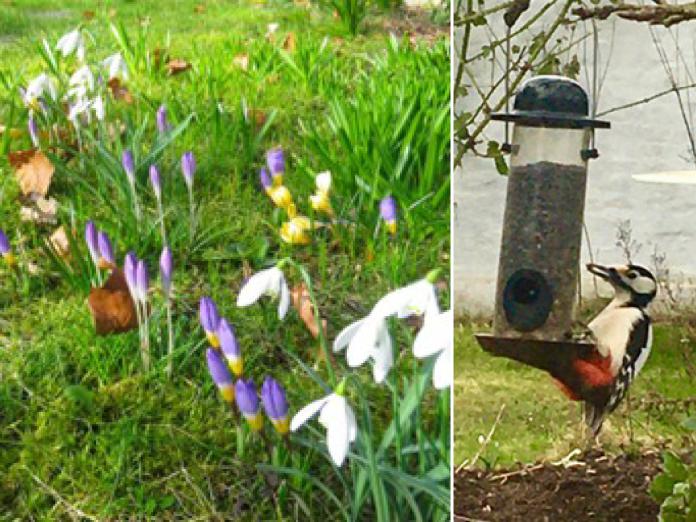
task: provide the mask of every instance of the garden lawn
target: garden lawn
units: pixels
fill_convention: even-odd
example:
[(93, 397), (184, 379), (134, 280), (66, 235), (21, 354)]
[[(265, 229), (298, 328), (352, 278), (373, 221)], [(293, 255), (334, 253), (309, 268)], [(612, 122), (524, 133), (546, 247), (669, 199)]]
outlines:
[[(235, 308), (236, 296), (244, 278), (288, 255), (308, 269), (331, 340), (341, 328), (364, 314), (387, 291), (421, 278), (432, 268), (443, 268), (439, 305), (448, 309), (449, 225), (449, 61), (447, 28), (431, 22), (428, 14), (371, 11), (360, 35), (352, 40), (329, 12), (284, 2), (164, 1), (76, 2), (5, 0), (0, 9), (0, 135), (0, 227), (7, 232), (23, 267), (19, 279), (0, 267), (0, 519), (118, 518), (151, 516), (160, 519), (337, 520), (351, 499), (343, 497), (343, 481), (358, 469), (335, 470), (318, 452), (298, 446), (289, 457), (269, 430), (271, 449), (239, 423), (220, 398), (207, 372), (204, 352), (207, 346), (197, 318), (198, 298), (209, 294), (235, 327), (248, 372), (258, 384), (270, 373), (287, 388), (292, 413), (325, 393), (304, 371), (311, 367), (326, 379), (325, 362), (316, 343), (293, 310), (283, 323), (277, 320), (276, 304), (266, 300), (248, 309)], [(30, 147), (26, 115), (17, 89), (44, 69), (38, 51), (42, 37), (53, 46), (60, 35), (82, 23), (92, 35), (87, 54), (104, 58), (120, 48), (109, 26), (114, 23), (131, 67), (131, 77), (125, 84), (135, 99), (132, 105), (111, 100), (107, 105), (107, 126), (85, 135), (84, 149), (67, 158), (48, 154), (57, 167), (49, 194), (60, 203), (56, 225), (20, 222), (20, 193), (5, 154)], [(154, 157), (161, 169), (168, 239), (174, 254), (174, 373), (166, 378), (166, 326), (157, 295), (151, 325), (153, 369), (142, 373), (137, 331), (109, 337), (96, 337), (88, 308), (89, 275), (74, 267), (86, 256), (82, 240), (85, 221), (91, 219), (111, 236), (119, 263), (130, 249), (147, 261), (153, 282), (162, 244), (145, 161), (154, 143), (159, 147)], [(285, 180), (301, 212), (307, 214), (316, 172), (333, 172), (332, 200), (338, 225), (319, 229), (308, 247), (283, 244), (277, 232), (285, 218), (259, 187), (258, 176), (267, 148), (283, 146), (288, 166)], [(447, 451), (434, 440), (448, 441), (446, 397), (429, 390), (414, 414), (418, 444), (402, 448), (410, 455), (399, 458), (399, 470), (415, 475), (429, 473), (440, 489), (449, 488), (449, 479), (435, 469), (419, 468)], [(414, 332), (407, 325), (394, 325), (398, 356), (392, 384), (399, 390), (424, 366), (408, 353)], [(369, 367), (356, 372), (372, 406), (375, 433), (388, 426), (392, 395), (386, 387), (373, 385)], [(138, 223), (117, 162), (125, 143), (136, 152), (138, 190), (145, 218)], [(191, 149), (199, 163), (195, 178), (196, 234), (190, 236), (188, 203), (178, 158)], [(46, 237), (61, 224), (75, 236), (75, 258), (66, 263), (53, 260), (43, 245)], [(399, 204), (398, 233), (390, 239), (379, 221), (378, 202), (391, 193)], [(445, 518), (445, 511), (420, 490), (412, 498), (401, 492), (431, 519)], [(174, 132), (158, 139), (153, 114), (165, 103)], [(190, 62), (189, 70), (170, 77), (163, 65), (167, 58)], [(373, 521), (375, 508), (368, 493), (359, 503), (359, 518)], [(418, 27), (423, 34), (389, 36), (388, 28)], [(293, 468), (289, 476), (266, 468), (268, 464)], [(335, 356), (333, 366), (345, 373), (345, 356)], [(302, 281), (297, 273), (287, 269), (291, 286)], [(67, 138), (58, 148), (74, 152), (75, 144)], [(271, 23), (280, 24), (272, 39), (265, 36)], [(426, 443), (428, 460), (416, 458)]]
[[(506, 359), (492, 357), (481, 349), (473, 336), (474, 332), (488, 331), (488, 325), (463, 323), (455, 327), (455, 354), (454, 411), (459, 412), (454, 421), (455, 465), (470, 464), (474, 456), (479, 455), (476, 466), (506, 468), (518, 463), (559, 460), (576, 448), (585, 449), (587, 443), (579, 403), (570, 402), (561, 393), (547, 374)], [(693, 412), (696, 386), (692, 370), (685, 362), (695, 340), (687, 338), (687, 329), (678, 323), (666, 324), (657, 322), (655, 330), (652, 354), (644, 369), (630, 388), (630, 416), (626, 400), (605, 422), (600, 438), (603, 449), (611, 454), (640, 453), (644, 450), (663, 447), (694, 447), (693, 435), (680, 425)], [(488, 444), (481, 444), (491, 432)]]

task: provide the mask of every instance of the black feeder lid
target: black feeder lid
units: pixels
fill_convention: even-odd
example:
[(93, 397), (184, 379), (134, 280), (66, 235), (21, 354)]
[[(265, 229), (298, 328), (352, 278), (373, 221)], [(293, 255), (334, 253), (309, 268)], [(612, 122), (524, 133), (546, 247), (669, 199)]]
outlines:
[(575, 81), (565, 77), (553, 75), (545, 75), (532, 78), (524, 82), (514, 100), (513, 113), (493, 113), (490, 119), (513, 122), (529, 126), (538, 126), (564, 128), (609, 128), (611, 124), (607, 121), (602, 121), (589, 118), (589, 103), (587, 94), (583, 88)]

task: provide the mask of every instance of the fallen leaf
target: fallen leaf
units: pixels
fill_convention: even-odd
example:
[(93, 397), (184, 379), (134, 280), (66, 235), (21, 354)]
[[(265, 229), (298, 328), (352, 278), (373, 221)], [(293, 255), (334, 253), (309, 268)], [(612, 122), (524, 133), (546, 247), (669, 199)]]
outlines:
[[(304, 283), (300, 283), (292, 288), (291, 293), (293, 307), (297, 310), (298, 314), (313, 337), (317, 338), (319, 335), (319, 328), (315, 318), (314, 309), (312, 305), (308, 289)], [(327, 323), (325, 319), (322, 319), (321, 322), (324, 335), (326, 334)]]
[(84, 19), (87, 21), (88, 21), (92, 20), (95, 16), (95, 12), (91, 10), (84, 10), (82, 14)]
[(55, 168), (48, 158), (39, 150), (34, 149), (25, 151), (10, 152), (8, 156), (9, 162), (15, 169), (15, 176), (20, 186), (20, 190), (24, 196), (31, 196), (35, 194), (42, 196), (47, 194)]
[(172, 59), (167, 62), (166, 67), (169, 75), (171, 76), (182, 73), (186, 71), (191, 68), (191, 64), (185, 60), (181, 59)]
[(154, 61), (154, 65), (155, 69), (161, 68), (162, 64), (168, 61), (168, 52), (164, 49), (158, 47), (154, 49), (153, 53)]
[(272, 23), (268, 24), (267, 29), (266, 38), (271, 41), (274, 39), (274, 35), (278, 29), (280, 25), (279, 23)]
[(198, 14), (202, 14), (205, 13), (206, 9), (205, 5), (201, 4), (197, 4), (199, 5), (194, 6), (194, 12)]
[(253, 122), (257, 127), (261, 127), (265, 124), (267, 117), (265, 111), (259, 109), (251, 108), (247, 108), (247, 119)]
[(130, 92), (126, 86), (122, 84), (119, 78), (112, 78), (107, 84), (114, 99), (118, 101), (123, 101), (127, 104), (133, 104), (133, 98)]
[(134, 302), (131, 296), (122, 270), (115, 266), (103, 287), (91, 289), (88, 299), (88, 305), (94, 321), (96, 332), (99, 336), (126, 332), (135, 329), (138, 325)]
[(34, 204), (27, 206), (22, 206), (20, 210), (20, 216), (22, 221), (27, 222), (32, 222), (38, 224), (55, 224), (57, 221), (58, 202), (53, 198), (34, 197), (29, 201)]
[(249, 58), (248, 54), (243, 53), (245, 54), (240, 54), (236, 55), (233, 59), (233, 65), (234, 65), (245, 71), (249, 70), (248, 69), (249, 63)]
[(296, 40), (294, 32), (290, 32), (285, 36), (282, 47), (286, 51), (292, 53), (295, 51), (296, 45)]
[(61, 226), (53, 232), (49, 238), (49, 244), (54, 252), (61, 258), (66, 259), (70, 257), (70, 245), (64, 226)]

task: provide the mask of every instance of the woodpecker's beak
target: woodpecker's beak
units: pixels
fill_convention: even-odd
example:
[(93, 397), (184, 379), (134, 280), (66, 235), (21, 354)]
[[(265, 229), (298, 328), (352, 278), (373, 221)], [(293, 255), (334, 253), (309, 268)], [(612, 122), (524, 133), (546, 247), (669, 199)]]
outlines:
[(591, 263), (588, 263), (586, 266), (587, 270), (593, 274), (607, 281), (613, 285), (619, 285), (623, 283), (619, 271), (614, 267), (609, 267)]

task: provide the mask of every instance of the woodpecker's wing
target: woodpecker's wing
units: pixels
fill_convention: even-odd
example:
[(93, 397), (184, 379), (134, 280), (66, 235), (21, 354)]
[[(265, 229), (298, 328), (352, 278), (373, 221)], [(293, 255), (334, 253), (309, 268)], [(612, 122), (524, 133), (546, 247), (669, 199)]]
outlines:
[(585, 416), (585, 421), (596, 437), (600, 430), (605, 417), (616, 409), (625, 396), (631, 383), (642, 369), (650, 353), (652, 342), (652, 327), (650, 318), (644, 311), (641, 318), (633, 326), (629, 335), (624, 356), (618, 373), (615, 378), (611, 392), (604, 404), (594, 404), (586, 403)]

